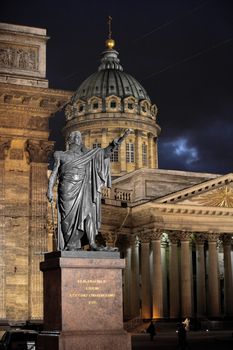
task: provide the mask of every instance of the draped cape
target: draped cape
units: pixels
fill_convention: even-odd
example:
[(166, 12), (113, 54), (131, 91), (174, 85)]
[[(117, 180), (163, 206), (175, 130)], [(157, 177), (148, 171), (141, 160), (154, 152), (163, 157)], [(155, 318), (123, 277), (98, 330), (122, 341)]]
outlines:
[(79, 156), (75, 159), (64, 163), (60, 165), (59, 172), (58, 199), (58, 249), (63, 250), (78, 231), (85, 231), (85, 219), (89, 216), (93, 223), (97, 235), (101, 222), (101, 186), (111, 187), (110, 163), (110, 159), (105, 157), (105, 149), (96, 148), (85, 153)]

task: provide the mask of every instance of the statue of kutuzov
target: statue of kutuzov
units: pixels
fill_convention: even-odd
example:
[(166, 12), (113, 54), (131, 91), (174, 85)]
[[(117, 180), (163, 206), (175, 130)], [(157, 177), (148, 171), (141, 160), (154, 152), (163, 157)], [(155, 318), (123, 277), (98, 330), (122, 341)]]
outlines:
[(121, 143), (132, 130), (127, 129), (122, 136), (114, 140), (105, 148), (96, 148), (91, 150), (87, 150), (82, 141), (81, 133), (78, 131), (72, 131), (69, 136), (68, 141), (69, 149), (66, 151), (58, 151), (54, 152), (54, 164), (52, 172), (49, 179), (47, 194), (47, 198), (51, 203), (53, 200), (53, 188), (58, 177), (58, 219), (57, 242), (58, 250), (81, 250), (81, 239), (85, 233), (88, 239), (91, 251), (106, 250), (105, 247), (97, 245), (95, 239), (101, 224), (101, 186), (111, 187), (110, 162), (110, 155)]

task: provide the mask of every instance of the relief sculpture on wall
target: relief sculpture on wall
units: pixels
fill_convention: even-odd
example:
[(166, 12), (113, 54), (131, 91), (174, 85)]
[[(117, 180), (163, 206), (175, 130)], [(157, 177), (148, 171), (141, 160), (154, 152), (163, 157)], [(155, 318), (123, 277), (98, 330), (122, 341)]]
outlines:
[(20, 46), (22, 47), (10, 45), (12, 46), (7, 46), (2, 43), (0, 45), (0, 67), (9, 68), (14, 68), (26, 70), (38, 70), (37, 55), (37, 50), (36, 48), (26, 47)]

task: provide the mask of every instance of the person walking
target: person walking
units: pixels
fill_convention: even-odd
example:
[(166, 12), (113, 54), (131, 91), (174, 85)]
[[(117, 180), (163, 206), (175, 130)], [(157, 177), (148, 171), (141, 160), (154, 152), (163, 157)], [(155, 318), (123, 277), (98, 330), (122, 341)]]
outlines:
[(150, 340), (153, 341), (153, 339), (156, 334), (155, 324), (152, 320), (151, 322), (147, 329), (147, 333), (151, 334), (150, 335)]

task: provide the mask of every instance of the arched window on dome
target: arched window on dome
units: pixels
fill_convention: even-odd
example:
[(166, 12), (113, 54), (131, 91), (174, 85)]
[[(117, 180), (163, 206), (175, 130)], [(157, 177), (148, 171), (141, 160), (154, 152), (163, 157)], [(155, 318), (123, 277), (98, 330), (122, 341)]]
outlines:
[(129, 142), (127, 143), (126, 144), (126, 162), (129, 163), (134, 163), (135, 161), (135, 156), (134, 143), (130, 142)]
[(142, 148), (142, 164), (143, 166), (147, 166), (148, 162), (147, 149), (147, 144), (144, 142), (143, 141)]
[(118, 96), (112, 95), (107, 97), (106, 98), (106, 111), (109, 112), (116, 112), (120, 111), (120, 106), (121, 100)]
[(157, 107), (155, 104), (151, 106), (151, 115), (153, 119), (157, 119), (156, 118), (158, 111)]
[(149, 114), (150, 116), (150, 110), (151, 104), (147, 101), (145, 100), (141, 102), (140, 105), (140, 113), (144, 115), (148, 115)]
[(137, 100), (132, 96), (125, 98), (124, 101), (124, 111), (128, 113), (136, 113), (137, 109)]
[(117, 104), (115, 100), (111, 100), (110, 103), (110, 107), (111, 109), (115, 109), (117, 105)]
[(88, 100), (88, 105), (89, 111), (93, 113), (97, 113), (102, 111), (102, 102), (101, 98), (94, 96), (92, 97)]
[(76, 103), (77, 115), (79, 116), (84, 114), (85, 113), (85, 109), (86, 105), (84, 101), (80, 100), (79, 99)]

